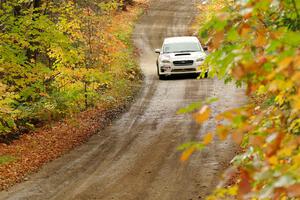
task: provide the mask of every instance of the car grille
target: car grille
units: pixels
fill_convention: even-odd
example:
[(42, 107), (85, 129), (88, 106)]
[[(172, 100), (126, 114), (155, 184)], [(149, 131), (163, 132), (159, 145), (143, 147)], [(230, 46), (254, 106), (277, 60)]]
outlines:
[(194, 61), (192, 60), (182, 60), (180, 61), (173, 61), (174, 66), (186, 66), (193, 65)]
[(173, 69), (172, 72), (193, 72), (197, 70), (194, 68), (187, 68), (185, 69)]

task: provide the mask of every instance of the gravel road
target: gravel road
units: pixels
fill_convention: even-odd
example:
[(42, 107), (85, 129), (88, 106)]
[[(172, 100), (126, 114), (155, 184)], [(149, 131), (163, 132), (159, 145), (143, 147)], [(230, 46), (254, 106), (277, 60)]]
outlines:
[(20, 199), (37, 200), (35, 199), (84, 200), (94, 199), (109, 200), (189, 200), (203, 199), (216, 185), (222, 171), (234, 155), (235, 149), (231, 142), (221, 142), (216, 139), (207, 149), (192, 156), (190, 160), (184, 163), (179, 162), (180, 153), (175, 149), (182, 143), (201, 138), (207, 131), (212, 130), (215, 124), (212, 119), (201, 126), (195, 123), (189, 115), (176, 115), (176, 111), (192, 102), (215, 96), (221, 98), (213, 107), (213, 114), (241, 104), (244, 100), (243, 91), (235, 89), (234, 85), (224, 85), (222, 81), (215, 79), (205, 79), (197, 80), (192, 77), (174, 77), (168, 80), (159, 81), (156, 75), (156, 56), (152, 49), (159, 48), (164, 37), (171, 36), (185, 35), (188, 27), (196, 13), (194, 0), (153, 0), (149, 9), (141, 18), (136, 27), (134, 35), (135, 44), (141, 51), (140, 63), (145, 76), (145, 83), (141, 93), (128, 111), (104, 130), (93, 136), (87, 143), (43, 167), (41, 171), (31, 176), (26, 182), (19, 184), (7, 191), (0, 193), (0, 199), (16, 200)]

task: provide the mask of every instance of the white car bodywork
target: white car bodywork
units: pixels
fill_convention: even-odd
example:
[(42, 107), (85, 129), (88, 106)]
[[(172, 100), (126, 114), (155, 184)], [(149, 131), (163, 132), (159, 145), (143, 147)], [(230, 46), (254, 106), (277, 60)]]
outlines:
[(167, 75), (178, 74), (197, 73), (201, 73), (201, 69), (198, 67), (203, 63), (205, 58), (206, 58), (206, 54), (197, 38), (192, 36), (186, 36), (184, 37), (174, 37), (166, 38), (163, 43), (162, 49), (156, 49), (155, 52), (159, 54), (157, 61), (157, 71), (160, 78), (161, 78)]

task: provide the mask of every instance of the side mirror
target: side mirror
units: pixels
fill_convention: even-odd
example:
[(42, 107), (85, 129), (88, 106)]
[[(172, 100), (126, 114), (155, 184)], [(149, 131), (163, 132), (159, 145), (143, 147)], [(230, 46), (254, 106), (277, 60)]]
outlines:
[(161, 53), (161, 49), (155, 49), (155, 53), (161, 54), (159, 53)]
[(206, 51), (208, 51), (208, 46), (203, 46), (203, 50)]

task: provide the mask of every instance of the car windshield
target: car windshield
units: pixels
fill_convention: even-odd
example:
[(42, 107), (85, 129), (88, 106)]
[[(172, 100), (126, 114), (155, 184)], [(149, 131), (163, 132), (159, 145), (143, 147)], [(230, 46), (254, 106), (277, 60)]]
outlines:
[(163, 51), (164, 53), (168, 53), (185, 52), (191, 52), (202, 51), (199, 44), (195, 42), (179, 42), (177, 43), (172, 43), (164, 44)]

